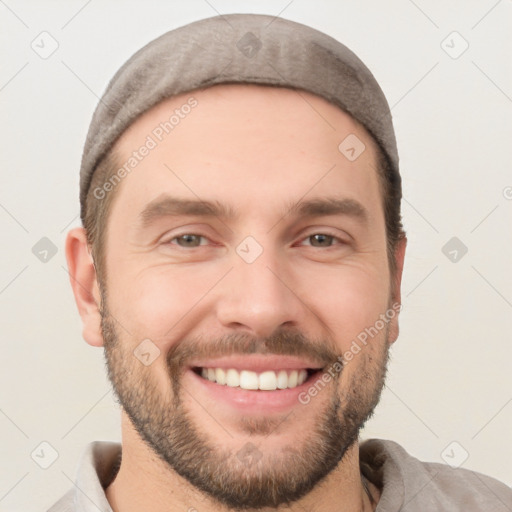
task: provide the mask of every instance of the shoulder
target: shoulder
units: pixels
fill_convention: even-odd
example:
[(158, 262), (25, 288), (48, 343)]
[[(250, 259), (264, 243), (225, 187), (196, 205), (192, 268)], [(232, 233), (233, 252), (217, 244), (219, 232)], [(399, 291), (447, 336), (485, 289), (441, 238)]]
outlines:
[(73, 512), (78, 511), (83, 512), (112, 511), (105, 495), (104, 489), (108, 486), (115, 477), (122, 453), (122, 446), (118, 443), (98, 441), (89, 444), (81, 456), (76, 473), (75, 485), (46, 512)]
[(417, 510), (440, 510), (448, 512), (482, 512), (486, 511), (501, 512), (510, 512), (512, 508), (512, 489), (500, 481), (480, 473), (460, 468), (455, 468), (439, 463), (423, 462), (407, 453), (405, 449), (393, 441), (372, 439), (362, 443), (360, 447), (361, 468), (364, 474), (382, 490), (378, 511), (387, 512)]

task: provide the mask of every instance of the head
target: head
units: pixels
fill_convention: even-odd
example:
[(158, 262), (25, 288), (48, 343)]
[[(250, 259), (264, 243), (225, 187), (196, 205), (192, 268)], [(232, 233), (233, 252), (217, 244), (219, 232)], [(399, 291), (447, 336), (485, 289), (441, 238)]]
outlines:
[[(275, 506), (297, 500), (335, 470), (343, 458), (352, 456), (359, 432), (377, 404), (384, 381), (389, 348), (398, 336), (398, 309), (405, 240), (400, 221), (400, 183), (393, 176), (389, 159), (372, 134), (359, 121), (323, 97), (294, 88), (232, 83), (199, 88), (164, 98), (136, 118), (119, 136), (95, 170), (85, 199), (84, 228), (71, 231), (66, 245), (73, 287), (84, 325), (84, 337), (91, 345), (104, 346), (109, 375), (131, 429), (158, 457), (165, 469), (176, 473), (217, 502), (236, 509)], [(338, 146), (350, 135), (360, 145), (357, 158), (348, 158)], [(167, 134), (157, 131), (174, 113), (181, 119)], [(133, 170), (113, 179), (131, 158), (135, 158)], [(182, 118), (182, 105), (193, 105)]]

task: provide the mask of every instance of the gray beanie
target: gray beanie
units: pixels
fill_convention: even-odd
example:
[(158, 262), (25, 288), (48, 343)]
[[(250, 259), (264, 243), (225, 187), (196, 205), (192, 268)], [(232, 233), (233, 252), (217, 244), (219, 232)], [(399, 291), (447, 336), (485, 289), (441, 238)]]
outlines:
[(149, 43), (133, 55), (115, 74), (99, 102), (92, 119), (83, 152), (80, 175), (80, 197), (82, 222), (85, 216), (85, 202), (94, 171), (101, 160), (126, 129), (143, 113), (166, 98), (196, 89), (222, 83), (246, 83), (274, 85), (304, 90), (322, 97), (336, 105), (362, 124), (375, 140), (389, 161), (395, 186), (400, 187), (397, 149), (390, 109), (381, 88), (369, 70), (355, 54), (337, 40), (308, 26), (277, 17), (252, 14), (231, 14), (200, 20), (168, 32)]

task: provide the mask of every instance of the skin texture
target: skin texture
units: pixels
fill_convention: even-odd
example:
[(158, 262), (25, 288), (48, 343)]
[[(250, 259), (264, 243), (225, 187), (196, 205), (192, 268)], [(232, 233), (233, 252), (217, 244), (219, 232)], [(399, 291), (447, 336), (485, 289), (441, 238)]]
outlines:
[[(397, 274), (390, 277), (386, 251), (386, 234), (373, 140), (357, 122), (325, 100), (304, 92), (250, 85), (221, 85), (166, 100), (137, 119), (116, 144), (117, 157), (121, 165), (173, 111), (193, 96), (198, 104), (120, 183), (113, 204), (106, 237), (106, 283), (98, 283), (83, 229), (70, 231), (66, 249), (72, 284), (88, 344), (105, 347), (110, 377), (122, 403), (123, 460), (118, 475), (106, 493), (114, 511), (227, 510), (235, 503), (248, 510), (288, 510), (357, 511), (374, 509), (362, 488), (359, 470), (357, 433), (377, 403), (383, 383), (389, 347), (398, 337), (398, 313), (309, 401), (276, 410), (261, 405), (243, 410), (205, 389), (199, 377), (188, 369), (196, 362), (231, 353), (275, 359), (276, 354), (294, 354), (327, 369), (335, 357), (348, 352), (354, 339), (400, 300), (400, 287), (406, 239), (396, 247)], [(166, 194), (192, 200), (217, 201), (231, 209), (235, 216), (159, 215), (144, 227), (140, 213), (152, 202), (162, 200)], [(345, 214), (298, 216), (291, 207), (309, 199), (352, 199), (364, 207), (367, 219)], [(354, 133), (367, 147), (353, 163), (338, 150), (339, 143)], [(149, 340), (161, 354), (147, 367), (132, 354), (143, 340)], [(249, 446), (257, 448), (258, 460), (247, 465), (236, 455)], [(262, 253), (249, 264), (236, 247), (254, 251), (258, 245)], [(264, 492), (266, 475), (279, 484), (280, 492)], [(203, 236), (185, 241), (176, 237), (188, 234)], [(192, 476), (203, 471), (203, 482)], [(376, 500), (379, 489), (369, 487)]]

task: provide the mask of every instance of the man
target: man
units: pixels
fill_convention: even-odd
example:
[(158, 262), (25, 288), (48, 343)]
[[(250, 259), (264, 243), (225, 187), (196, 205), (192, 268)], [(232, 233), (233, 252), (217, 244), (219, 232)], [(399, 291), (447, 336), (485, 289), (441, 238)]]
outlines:
[(377, 404), (384, 382), (389, 349), (398, 336), (400, 289), (406, 242), (400, 215), (401, 188), (396, 145), (388, 104), (372, 74), (350, 50), (326, 35), (287, 20), (256, 15), (232, 15), (208, 19), (171, 31), (136, 53), (114, 76), (95, 113), (84, 149), (81, 173), (82, 228), (69, 232), (66, 249), (72, 285), (88, 344), (104, 347), (109, 375), (122, 407), (122, 444), (92, 443), (80, 463), (76, 486), (51, 511), (228, 511), (232, 510), (363, 511), (395, 512), (401, 510), (511, 511), (512, 492), (507, 486), (481, 474), (418, 461), (392, 441), (372, 440), (359, 444), (358, 434)]

